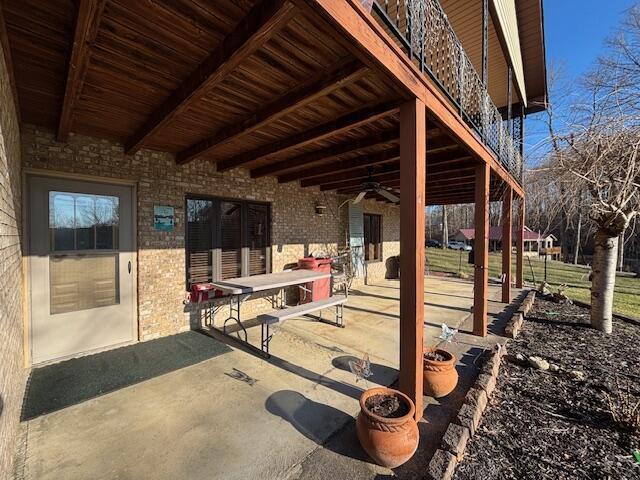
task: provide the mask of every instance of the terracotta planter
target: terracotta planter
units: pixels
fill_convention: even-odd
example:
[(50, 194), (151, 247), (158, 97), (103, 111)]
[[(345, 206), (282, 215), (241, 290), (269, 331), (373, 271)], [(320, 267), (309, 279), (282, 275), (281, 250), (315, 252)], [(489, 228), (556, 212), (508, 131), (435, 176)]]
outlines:
[(455, 368), (456, 358), (453, 354), (441, 349), (425, 349), (425, 353), (434, 351), (446, 358), (442, 361), (436, 361), (423, 357), (423, 364), (424, 368), (423, 375), (423, 390), (426, 395), (436, 398), (440, 398), (446, 396), (454, 390), (458, 381), (458, 374)]
[[(398, 391), (386, 388), (373, 388), (364, 392), (360, 399), (361, 410), (356, 421), (357, 434), (362, 447), (377, 464), (389, 468), (394, 468), (404, 463), (412, 457), (417, 448), (419, 440), (419, 433), (415, 419), (415, 406), (409, 397)], [(408, 406), (408, 413), (398, 418), (387, 418), (376, 415), (367, 408), (366, 403), (367, 399), (377, 394), (392, 395)]]

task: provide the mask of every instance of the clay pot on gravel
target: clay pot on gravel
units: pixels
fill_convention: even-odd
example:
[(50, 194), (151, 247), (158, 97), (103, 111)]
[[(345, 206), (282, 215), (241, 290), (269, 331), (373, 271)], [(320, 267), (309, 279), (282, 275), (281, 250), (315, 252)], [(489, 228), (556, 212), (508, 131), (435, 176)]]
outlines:
[[(365, 391), (361, 396), (360, 401), (361, 410), (356, 420), (356, 429), (359, 440), (363, 448), (376, 463), (387, 468), (394, 468), (400, 466), (411, 458), (416, 451), (419, 441), (419, 431), (414, 417), (415, 413), (415, 406), (411, 399), (401, 392), (387, 388), (374, 388)], [(394, 404), (397, 408), (392, 413), (384, 404)]]
[[(453, 354), (441, 349), (436, 349), (430, 348), (425, 350), (425, 354), (423, 357), (423, 390), (425, 395), (435, 398), (440, 398), (446, 396), (454, 390), (458, 382), (458, 374), (455, 368), (456, 358)], [(439, 358), (433, 359), (431, 354), (435, 354)]]

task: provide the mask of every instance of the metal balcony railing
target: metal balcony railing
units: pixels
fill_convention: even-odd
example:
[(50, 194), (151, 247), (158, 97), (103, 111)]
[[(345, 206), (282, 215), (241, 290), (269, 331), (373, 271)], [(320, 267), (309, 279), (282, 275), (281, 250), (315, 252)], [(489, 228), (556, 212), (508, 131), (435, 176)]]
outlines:
[(372, 14), (392, 33), (414, 63), (434, 81), (458, 110), (463, 119), (478, 134), (481, 139), (496, 155), (500, 161), (518, 181), (522, 182), (522, 158), (518, 147), (499, 111), (492, 101), (484, 84), (464, 50), (438, 0), (373, 0)]

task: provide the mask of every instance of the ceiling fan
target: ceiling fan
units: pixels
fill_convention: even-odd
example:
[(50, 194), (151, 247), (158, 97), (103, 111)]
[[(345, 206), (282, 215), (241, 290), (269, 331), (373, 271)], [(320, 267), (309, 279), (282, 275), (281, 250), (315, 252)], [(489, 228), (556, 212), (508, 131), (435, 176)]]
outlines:
[(382, 186), (380, 183), (375, 181), (372, 177), (373, 172), (373, 168), (369, 166), (368, 171), (368, 177), (361, 183), (361, 187), (362, 191), (357, 195), (353, 201), (353, 204), (357, 204), (364, 199), (367, 193), (377, 193), (382, 196), (394, 203), (397, 203), (401, 200), (397, 196), (390, 192), (391, 188)]

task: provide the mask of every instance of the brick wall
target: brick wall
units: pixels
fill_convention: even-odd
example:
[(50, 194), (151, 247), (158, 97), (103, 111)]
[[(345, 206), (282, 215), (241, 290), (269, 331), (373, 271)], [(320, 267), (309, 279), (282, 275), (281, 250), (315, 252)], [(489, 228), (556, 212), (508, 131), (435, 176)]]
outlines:
[[(29, 125), (24, 125), (22, 138), (23, 160), (26, 167), (92, 175), (102, 177), (135, 180), (138, 186), (137, 203), (139, 338), (145, 340), (190, 329), (190, 317), (183, 304), (185, 292), (184, 208), (185, 194), (202, 194), (270, 202), (272, 218), (272, 270), (277, 272), (304, 255), (323, 252), (335, 253), (339, 244), (344, 244), (346, 226), (344, 212), (346, 206), (339, 211), (338, 206), (347, 198), (321, 192), (316, 189), (301, 189), (296, 183), (280, 184), (273, 178), (251, 179), (246, 170), (238, 169), (218, 174), (210, 164), (197, 160), (184, 166), (177, 166), (172, 155), (160, 152), (141, 150), (133, 156), (125, 156), (121, 145), (80, 135), (71, 135), (69, 143), (56, 143), (53, 132)], [(389, 218), (398, 215), (399, 209), (365, 200), (365, 211), (384, 212), (385, 239), (395, 240), (384, 248), (385, 256), (397, 251), (397, 221)], [(169, 205), (175, 208), (176, 226), (173, 232), (160, 232), (153, 229), (153, 205)], [(248, 315), (268, 306), (265, 300), (255, 302), (242, 310)], [(325, 216), (315, 215), (316, 202), (328, 206)], [(385, 278), (376, 270), (371, 278)]]
[(23, 351), (22, 280), (20, 233), (21, 224), (21, 172), (19, 127), (12, 94), (4, 60), (4, 54), (0, 45), (0, 479), (9, 478), (24, 388), (25, 375)]

